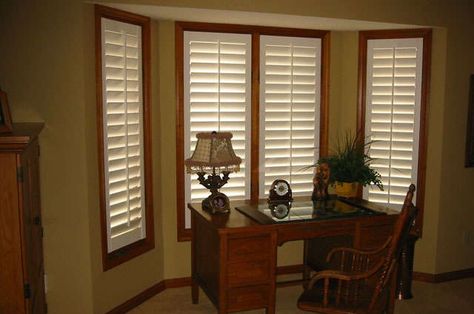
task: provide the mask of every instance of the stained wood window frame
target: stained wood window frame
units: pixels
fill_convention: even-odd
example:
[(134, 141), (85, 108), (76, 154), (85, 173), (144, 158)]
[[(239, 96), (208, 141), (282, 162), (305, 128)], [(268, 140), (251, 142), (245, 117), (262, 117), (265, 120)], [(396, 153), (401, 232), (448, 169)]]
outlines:
[(357, 120), (357, 131), (364, 139), (366, 134), (365, 130), (367, 75), (367, 56), (368, 40), (423, 38), (423, 45), (421, 89), (420, 110), (420, 117), (418, 151), (417, 182), (413, 182), (416, 184), (416, 205), (419, 210), (415, 223), (413, 233), (422, 236), (426, 178), (427, 141), (428, 133), (428, 110), (429, 92), (431, 69), (431, 58), (432, 30), (423, 28), (421, 29), (376, 30), (370, 31), (359, 31), (359, 38), (358, 78), (358, 97)]
[(250, 161), (251, 167), (250, 200), (255, 203), (259, 198), (259, 140), (260, 134), (259, 130), (260, 118), (260, 35), (299, 37), (312, 37), (321, 39), (321, 82), (320, 105), (320, 135), (319, 148), (320, 156), (327, 155), (328, 145), (328, 127), (329, 69), (329, 50), (330, 32), (325, 30), (300, 29), (231, 24), (204, 23), (192, 22), (183, 22), (177, 21), (175, 25), (175, 55), (176, 77), (176, 97), (177, 101), (176, 120), (176, 181), (177, 237), (178, 241), (189, 241), (191, 237), (191, 228), (186, 228), (185, 221), (185, 191), (184, 184), (185, 180), (184, 167), (184, 79), (184, 31), (248, 34), (252, 35), (251, 48), (251, 155)]
[[(108, 270), (146, 252), (154, 248), (153, 190), (152, 185), (152, 165), (151, 160), (152, 156), (151, 135), (151, 97), (150, 90), (151, 74), (150, 59), (151, 55), (150, 46), (150, 18), (100, 5), (95, 5), (95, 38), (96, 60), (96, 91), (97, 113), (97, 126), (99, 165), (100, 219), (101, 231), (102, 260), (103, 270)], [(101, 24), (102, 17), (108, 19), (135, 25), (141, 27), (142, 63), (143, 135), (143, 168), (145, 198), (144, 202), (145, 230), (146, 234), (144, 238), (119, 248), (111, 252), (108, 252), (108, 231), (107, 219), (105, 178), (104, 143), (105, 139), (103, 135), (103, 104), (102, 63), (102, 51)]]

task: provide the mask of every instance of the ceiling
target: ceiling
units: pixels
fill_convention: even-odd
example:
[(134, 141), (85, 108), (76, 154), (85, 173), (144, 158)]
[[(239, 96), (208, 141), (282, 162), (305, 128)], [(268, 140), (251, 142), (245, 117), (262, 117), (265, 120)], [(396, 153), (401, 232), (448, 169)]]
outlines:
[(354, 20), (304, 16), (281, 14), (252, 12), (228, 10), (220, 10), (193, 8), (127, 4), (112, 4), (108, 4), (108, 6), (142, 15), (159, 20), (167, 20), (201, 22), (254, 25), (312, 29), (347, 31), (372, 30), (375, 29), (390, 29), (411, 28), (420, 27), (420, 25), (414, 25), (374, 22)]

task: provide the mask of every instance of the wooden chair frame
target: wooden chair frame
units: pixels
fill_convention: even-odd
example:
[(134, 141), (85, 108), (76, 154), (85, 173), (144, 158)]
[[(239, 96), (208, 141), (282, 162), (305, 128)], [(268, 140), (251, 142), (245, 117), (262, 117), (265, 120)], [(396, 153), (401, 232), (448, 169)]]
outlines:
[[(303, 310), (324, 313), (372, 313), (393, 312), (394, 293), (389, 288), (395, 289), (395, 285), (389, 285), (390, 280), (396, 277), (397, 264), (403, 244), (407, 239), (417, 213), (417, 209), (412, 202), (415, 187), (412, 183), (409, 188), (399, 217), (395, 225), (393, 233), (382, 246), (374, 250), (360, 250), (352, 248), (336, 248), (330, 251), (325, 261), (335, 266), (335, 270), (324, 270), (316, 273), (310, 281), (305, 291), (298, 301), (298, 307)], [(361, 290), (372, 291), (368, 298), (361, 300)], [(310, 300), (318, 289), (318, 300)]]

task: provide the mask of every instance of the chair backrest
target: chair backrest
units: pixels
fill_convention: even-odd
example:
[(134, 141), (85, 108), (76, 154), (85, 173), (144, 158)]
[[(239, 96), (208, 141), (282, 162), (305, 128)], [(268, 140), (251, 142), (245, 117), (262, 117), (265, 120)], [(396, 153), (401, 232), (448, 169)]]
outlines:
[(394, 273), (399, 256), (403, 247), (406, 242), (418, 211), (412, 202), (415, 190), (415, 186), (411, 184), (406, 195), (402, 209), (395, 224), (392, 237), (391, 242), (388, 248), (387, 254), (384, 259), (384, 263), (382, 269), (381, 274), (378, 280), (369, 308), (369, 313), (374, 311), (380, 303), (380, 300), (387, 290), (388, 284)]

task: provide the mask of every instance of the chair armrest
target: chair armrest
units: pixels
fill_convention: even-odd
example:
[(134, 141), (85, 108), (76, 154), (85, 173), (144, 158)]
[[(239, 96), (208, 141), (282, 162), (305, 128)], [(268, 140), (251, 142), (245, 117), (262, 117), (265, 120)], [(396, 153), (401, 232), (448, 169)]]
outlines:
[(359, 272), (361, 271), (353, 272), (349, 272), (333, 270), (324, 270), (316, 273), (311, 279), (307, 286), (307, 289), (311, 289), (317, 281), (322, 280), (328, 280), (333, 279), (345, 281), (356, 281), (369, 278), (383, 265), (383, 259), (368, 271)]
[(336, 279), (346, 281), (351, 281), (356, 279), (354, 278), (358, 278), (363, 274), (359, 272), (355, 273), (341, 271), (333, 270), (324, 270), (316, 273), (311, 279), (307, 286), (307, 289), (311, 289), (317, 281), (325, 279)]
[(370, 256), (379, 254), (387, 248), (390, 243), (392, 239), (391, 235), (380, 248), (379, 246), (379, 248), (372, 250), (360, 250), (352, 248), (344, 247), (335, 248), (331, 250), (328, 254), (326, 258), (326, 262), (330, 263), (333, 256), (337, 253), (347, 253), (359, 256)]

